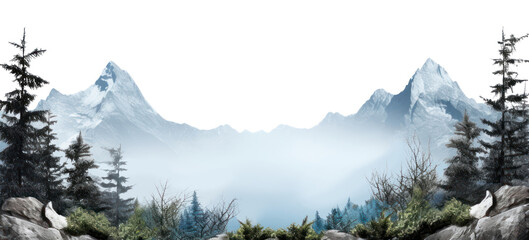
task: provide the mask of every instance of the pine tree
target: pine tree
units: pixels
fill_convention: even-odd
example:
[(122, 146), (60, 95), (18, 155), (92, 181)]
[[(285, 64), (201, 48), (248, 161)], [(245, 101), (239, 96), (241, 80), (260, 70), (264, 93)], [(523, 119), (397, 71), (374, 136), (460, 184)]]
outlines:
[(456, 137), (452, 138), (446, 147), (456, 149), (457, 153), (455, 156), (447, 160), (448, 165), (444, 173), (447, 179), (439, 186), (447, 191), (447, 197), (450, 198), (454, 197), (466, 203), (474, 203), (477, 199), (473, 198), (474, 194), (473, 194), (476, 190), (480, 172), (477, 165), (479, 159), (477, 154), (483, 151), (480, 147), (474, 146), (474, 142), (480, 134), (480, 130), (473, 121), (470, 120), (466, 111), (462, 121), (455, 124), (455, 133)]
[(186, 235), (193, 237), (203, 237), (204, 232), (201, 231), (205, 228), (207, 218), (206, 214), (200, 205), (196, 192), (193, 193), (191, 204), (188, 209), (188, 215), (186, 220)]
[(100, 184), (102, 187), (110, 190), (104, 192), (107, 196), (108, 211), (107, 209), (106, 214), (113, 226), (118, 227), (120, 223), (124, 223), (132, 213), (134, 209), (134, 198), (122, 199), (122, 195), (131, 189), (131, 186), (125, 186), (128, 178), (124, 177), (122, 174), (125, 170), (126, 161), (124, 161), (121, 146), (118, 148), (111, 148), (107, 149), (113, 161), (106, 162), (111, 166), (111, 169), (107, 170), (107, 176), (102, 178), (108, 181)]
[(16, 78), (12, 80), (18, 84), (18, 88), (5, 94), (7, 100), (0, 100), (0, 110), (4, 111), (2, 117), (6, 122), (0, 122), (0, 141), (6, 142), (8, 146), (0, 153), (0, 160), (2, 160), (2, 164), (0, 164), (0, 197), (2, 201), (10, 197), (22, 197), (31, 196), (38, 197), (38, 174), (36, 174), (38, 159), (34, 144), (39, 137), (39, 130), (32, 124), (45, 121), (45, 111), (32, 111), (28, 110), (29, 104), (34, 100), (35, 95), (29, 93), (28, 90), (33, 90), (41, 87), (48, 82), (40, 77), (29, 72), (30, 62), (37, 57), (41, 56), (46, 50), (35, 48), (37, 49), (27, 52), (25, 28), (24, 33), (20, 43), (9, 42), (21, 52), (14, 56), (12, 60), (13, 64), (1, 64), (0, 66), (6, 70)]
[(316, 211), (315, 219), (313, 224), (312, 226), (315, 232), (319, 234), (321, 231), (325, 230), (325, 221), (320, 216), (318, 211)]
[(65, 151), (65, 156), (72, 161), (73, 168), (66, 168), (65, 173), (69, 174), (66, 181), (70, 184), (66, 190), (67, 197), (71, 200), (73, 205), (79, 207), (89, 210), (98, 211), (102, 210), (101, 201), (100, 203), (101, 193), (94, 179), (89, 174), (88, 170), (98, 168), (98, 167), (91, 158), (90, 149), (92, 147), (85, 143), (80, 132), (78, 136)]
[(497, 43), (501, 46), (499, 52), (501, 57), (494, 60), (494, 64), (501, 68), (492, 74), (501, 76), (501, 82), (491, 87), (494, 94), (497, 99), (489, 99), (483, 98), (486, 104), (501, 113), (501, 117), (495, 122), (484, 119), (481, 121), (490, 128), (482, 130), (494, 140), (492, 142), (480, 141), (483, 146), (488, 150), (489, 155), (484, 158), (483, 165), (484, 178), (488, 184), (495, 186), (508, 184), (511, 185), (513, 180), (516, 180), (516, 172), (522, 166), (513, 160), (528, 153), (527, 140), (520, 137), (527, 125), (527, 119), (523, 119), (523, 110), (517, 107), (527, 98), (527, 94), (514, 93), (514, 86), (527, 80), (517, 78), (519, 74), (511, 69), (519, 63), (528, 62), (527, 60), (511, 58), (511, 56), (516, 49), (515, 46), (518, 42), (529, 36), (528, 34), (518, 38), (514, 36), (506, 37), (502, 30), (502, 40)]
[(53, 155), (60, 150), (53, 142), (57, 138), (51, 127), (57, 122), (52, 118), (56, 117), (48, 111), (46, 114), (46, 119), (45, 126), (39, 131), (43, 131), (44, 136), (41, 140), (39, 154), (40, 162), (39, 168), (41, 172), (42, 180), (41, 179), (42, 189), (42, 199), (48, 201), (52, 201), (55, 209), (60, 212), (64, 209), (64, 203), (63, 199), (65, 190), (62, 184), (63, 180), (62, 177), (63, 170), (64, 172), (65, 163), (61, 164), (60, 157)]
[(342, 213), (338, 206), (337, 207), (332, 209), (330, 214), (327, 216), (326, 221), (325, 227), (328, 231), (329, 230), (331, 229), (338, 230), (341, 228), (342, 222)]

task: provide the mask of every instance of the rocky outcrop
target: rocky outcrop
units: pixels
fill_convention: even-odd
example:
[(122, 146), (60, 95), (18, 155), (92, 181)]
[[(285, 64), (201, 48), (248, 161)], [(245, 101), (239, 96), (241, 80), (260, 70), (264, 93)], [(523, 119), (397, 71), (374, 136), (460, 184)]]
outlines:
[(488, 215), (494, 203), (494, 198), (490, 191), (489, 192), (487, 189), (485, 198), (478, 204), (471, 207), (470, 212), (470, 216), (475, 217), (473, 218), (479, 219)]
[(495, 207), (491, 210), (489, 216), (493, 216), (512, 208), (518, 206), (529, 203), (529, 188), (525, 186), (504, 186), (497, 190), (494, 194), (497, 203)]
[(45, 205), (36, 199), (29, 197), (27, 198), (11, 198), (6, 200), (2, 206), (2, 212), (0, 215), (0, 239), (25, 240), (45, 239), (46, 240), (98, 240), (89, 236), (70, 236), (61, 230), (67, 226), (66, 218), (56, 213), (53, 208), (51, 202)]
[(16, 217), (44, 227), (49, 227), (45, 220), (43, 219), (42, 214), (42, 210), (44, 205), (36, 199), (32, 197), (28, 197), (26, 198), (10, 198), (5, 201), (1, 208), (5, 215)]
[(214, 237), (209, 239), (210, 240), (229, 240), (228, 235), (226, 234), (222, 234), (218, 235)]
[(67, 227), (67, 222), (66, 217), (57, 214), (53, 208), (52, 202), (50, 202), (45, 206), (44, 211), (44, 216), (47, 220), (48, 224), (52, 227), (60, 230), (66, 227)]
[(329, 230), (324, 232), (324, 237), (323, 235), (322, 240), (362, 240), (362, 238), (358, 238), (351, 235), (351, 234), (340, 232), (337, 230)]
[[(488, 201), (487, 197), (481, 203), (473, 207), (473, 209), (482, 209), (481, 213), (487, 214), (477, 214), (478, 218), (471, 225), (462, 227), (451, 226), (441, 230), (434, 234), (427, 237), (426, 240), (453, 240), (457, 239), (464, 240), (512, 240), (529, 239), (529, 188), (524, 186), (503, 186), (491, 196), (496, 201), (491, 208), (487, 209), (488, 204), (483, 204)], [(482, 205), (480, 208), (478, 205)]]

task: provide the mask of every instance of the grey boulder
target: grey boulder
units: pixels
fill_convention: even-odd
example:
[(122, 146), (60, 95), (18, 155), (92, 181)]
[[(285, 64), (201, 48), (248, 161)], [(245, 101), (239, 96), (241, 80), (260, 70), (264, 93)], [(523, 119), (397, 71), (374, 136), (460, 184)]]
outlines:
[(491, 192), (487, 190), (485, 198), (478, 204), (475, 205), (471, 207), (470, 211), (470, 215), (475, 218), (479, 219), (484, 217), (488, 215), (490, 210), (493, 206), (494, 202), (494, 197), (491, 193)]
[(66, 227), (67, 227), (67, 222), (66, 217), (62, 216), (55, 212), (53, 208), (52, 202), (50, 202), (45, 206), (44, 213), (44, 214), (49, 223), (53, 228), (61, 230), (62, 229)]
[(33, 223), (46, 227), (50, 227), (49, 226), (42, 216), (42, 210), (44, 205), (36, 199), (32, 197), (25, 198), (10, 198), (5, 201), (2, 206), (2, 210), (5, 214), (26, 220)]

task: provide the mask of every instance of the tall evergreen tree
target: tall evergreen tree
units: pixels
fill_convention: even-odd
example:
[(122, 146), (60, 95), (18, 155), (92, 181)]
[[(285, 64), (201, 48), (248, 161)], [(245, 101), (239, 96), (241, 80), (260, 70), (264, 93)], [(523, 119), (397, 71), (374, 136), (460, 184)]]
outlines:
[(450, 139), (450, 141), (446, 146), (449, 148), (454, 148), (457, 152), (455, 156), (446, 160), (448, 165), (444, 173), (447, 179), (439, 186), (447, 191), (447, 197), (451, 198), (454, 197), (466, 203), (474, 203), (477, 199), (473, 198), (474, 194), (473, 194), (476, 190), (480, 172), (477, 165), (479, 159), (477, 154), (483, 151), (480, 147), (474, 146), (474, 142), (480, 134), (480, 130), (474, 122), (470, 121), (469, 117), (466, 111), (465, 112), (462, 121), (455, 124), (455, 133), (456, 137)]
[(8, 145), (0, 154), (0, 160), (2, 160), (2, 164), (0, 164), (0, 197), (2, 201), (10, 197), (20, 197), (31, 196), (38, 197), (38, 178), (36, 172), (38, 158), (33, 144), (40, 137), (38, 129), (32, 124), (45, 121), (45, 111), (32, 111), (28, 110), (29, 104), (34, 100), (35, 95), (28, 92), (29, 89), (33, 90), (41, 87), (48, 82), (40, 77), (29, 72), (30, 62), (37, 57), (41, 56), (46, 50), (36, 48), (29, 52), (26, 46), (26, 36), (24, 28), (24, 33), (20, 43), (9, 42), (21, 52), (15, 55), (12, 60), (13, 64), (1, 64), (0, 66), (14, 76), (14, 81), (19, 86), (14, 90), (5, 94), (6, 100), (0, 100), (0, 110), (4, 111), (2, 117), (6, 122), (0, 122), (0, 140), (4, 142)]
[(107, 162), (105, 162), (111, 166), (111, 168), (107, 170), (107, 176), (102, 178), (108, 181), (101, 183), (101, 187), (108, 189), (105, 193), (106, 197), (106, 201), (109, 206), (106, 214), (113, 226), (118, 227), (120, 223), (123, 223), (127, 220), (134, 210), (134, 198), (123, 199), (122, 195), (131, 189), (131, 186), (126, 186), (127, 178), (122, 175), (122, 173), (127, 170), (123, 167), (127, 164), (123, 159), (123, 154), (120, 146), (117, 148), (111, 148), (107, 149), (112, 160)]
[(187, 218), (184, 219), (185, 223), (184, 228), (185, 235), (186, 235), (192, 238), (204, 237), (201, 235), (205, 234), (204, 230), (205, 230), (207, 218), (207, 214), (202, 207), (201, 207), (195, 190), (192, 197), (191, 203), (187, 211), (187, 215), (183, 215)]
[(327, 230), (331, 229), (340, 230), (342, 225), (342, 213), (339, 207), (337, 207), (332, 209), (330, 214), (327, 216), (326, 221), (325, 227)]
[(315, 232), (319, 234), (321, 231), (325, 230), (325, 221), (320, 216), (318, 211), (316, 211), (315, 219), (313, 224), (312, 226)]
[(79, 133), (78, 137), (74, 140), (65, 151), (65, 157), (71, 160), (73, 167), (71, 168), (66, 168), (64, 172), (68, 174), (67, 180), (69, 184), (68, 188), (66, 190), (67, 197), (71, 200), (73, 205), (77, 207), (81, 207), (85, 209), (96, 211), (102, 210), (101, 201), (101, 193), (94, 179), (89, 174), (89, 170), (92, 169), (98, 168), (91, 157), (90, 150), (91, 146), (85, 143), (84, 142), (81, 133)]
[(519, 63), (528, 62), (528, 60), (512, 58), (512, 55), (516, 49), (516, 44), (520, 41), (529, 36), (516, 37), (512, 35), (507, 38), (502, 30), (502, 39), (498, 43), (500, 46), (499, 52), (501, 57), (494, 60), (494, 64), (499, 66), (499, 70), (492, 73), (501, 77), (501, 82), (491, 87), (496, 99), (491, 99), (483, 98), (486, 104), (490, 106), (495, 110), (501, 113), (501, 117), (496, 121), (491, 121), (484, 119), (481, 121), (490, 128), (482, 130), (493, 139), (492, 142), (480, 141), (483, 146), (488, 150), (489, 154), (483, 160), (483, 167), (484, 177), (487, 183), (497, 186), (507, 184), (511, 185), (512, 181), (516, 179), (516, 172), (522, 166), (513, 160), (528, 153), (527, 141), (521, 137), (521, 132), (526, 128), (528, 121), (521, 116), (524, 114), (522, 108), (516, 108), (527, 98), (527, 94), (514, 93), (514, 89), (517, 84), (527, 81), (518, 77), (518, 73), (511, 68)]
[(48, 111), (46, 114), (46, 120), (45, 125), (41, 130), (43, 133), (43, 138), (41, 139), (39, 153), (40, 162), (39, 168), (41, 172), (42, 180), (41, 179), (42, 189), (42, 199), (48, 201), (52, 201), (56, 210), (60, 212), (65, 209), (63, 201), (65, 188), (62, 183), (63, 182), (62, 175), (66, 163), (61, 164), (60, 157), (53, 155), (60, 150), (53, 142), (57, 138), (51, 127), (57, 122), (52, 118), (56, 117)]

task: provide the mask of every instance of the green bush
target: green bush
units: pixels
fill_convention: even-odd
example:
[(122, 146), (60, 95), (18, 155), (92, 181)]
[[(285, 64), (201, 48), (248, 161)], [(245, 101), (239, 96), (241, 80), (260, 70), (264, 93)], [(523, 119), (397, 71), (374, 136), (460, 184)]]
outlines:
[(441, 218), (447, 225), (451, 224), (455, 225), (462, 226), (466, 225), (471, 222), (473, 218), (470, 215), (470, 206), (466, 205), (459, 201), (454, 198), (453, 197), (450, 201), (446, 202), (441, 212)]
[(77, 208), (76, 210), (67, 217), (68, 226), (64, 230), (69, 234), (77, 236), (86, 234), (94, 237), (98, 239), (104, 240), (111, 239), (111, 236), (116, 232), (116, 228), (112, 227), (110, 223), (103, 213), (96, 213), (92, 211), (88, 211), (81, 208)]
[(143, 217), (145, 210), (136, 204), (134, 212), (132, 216), (128, 219), (126, 223), (119, 225), (119, 238), (125, 240), (141, 240), (150, 239), (154, 237), (154, 233), (147, 225)]
[(282, 229), (277, 230), (274, 236), (280, 240), (318, 240), (320, 239), (322, 234), (318, 234), (313, 230), (312, 226), (313, 222), (308, 222), (308, 217), (305, 217), (301, 225), (298, 226), (298, 225), (294, 223), (290, 225), (287, 229), (289, 231), (286, 231)]
[(307, 216), (303, 221), (301, 225), (292, 224), (286, 229), (279, 229), (275, 231), (269, 228), (264, 228), (258, 224), (253, 227), (249, 220), (246, 220), (246, 222), (240, 222), (241, 226), (236, 233), (228, 233), (229, 240), (264, 240), (270, 238), (276, 238), (280, 240), (318, 240), (322, 238), (322, 234), (317, 234), (312, 228), (312, 222), (308, 222)]
[(359, 224), (353, 229), (352, 234), (358, 237), (370, 239), (391, 239), (395, 237), (402, 239), (422, 239), (426, 236), (435, 232), (449, 225), (457, 225), (462, 226), (470, 223), (472, 219), (469, 214), (469, 206), (463, 204), (454, 198), (446, 203), (441, 211), (431, 206), (420, 191), (415, 190), (412, 199), (408, 203), (406, 209), (398, 213), (398, 219), (393, 222), (390, 217), (383, 214), (378, 220), (371, 221), (364, 225)]
[(229, 239), (232, 240), (264, 240), (270, 238), (271, 238), (274, 233), (274, 231), (273, 230), (269, 228), (263, 229), (263, 227), (259, 224), (252, 226), (251, 222), (248, 219), (244, 222), (239, 221), (240, 225), (241, 225), (239, 229), (238, 229), (236, 233), (228, 233)]
[(412, 198), (404, 211), (399, 212), (399, 216), (395, 226), (395, 230), (399, 238), (410, 239), (415, 239), (419, 238), (425, 232), (430, 232), (431, 228), (438, 225), (441, 219), (439, 210), (434, 208), (425, 200), (424, 195), (419, 189), (415, 189)]
[(369, 221), (366, 225), (362, 224), (358, 224), (354, 227), (352, 231), (352, 235), (362, 238), (381, 240), (391, 239), (395, 237), (396, 235), (394, 224), (392, 220), (390, 215), (386, 216), (384, 212), (383, 212), (378, 220), (373, 220)]

